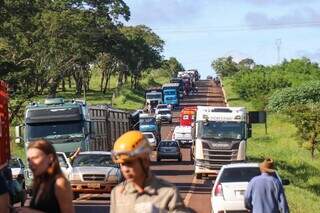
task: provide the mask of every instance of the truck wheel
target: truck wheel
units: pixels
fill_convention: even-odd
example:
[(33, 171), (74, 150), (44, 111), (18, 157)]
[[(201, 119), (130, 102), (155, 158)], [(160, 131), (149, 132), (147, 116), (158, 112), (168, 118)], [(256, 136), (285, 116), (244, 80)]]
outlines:
[(202, 179), (202, 174), (201, 173), (197, 173), (196, 175), (196, 179)]
[(161, 158), (157, 158), (157, 162), (160, 162), (161, 160)]
[(182, 157), (179, 157), (178, 160), (180, 163), (182, 161)]
[(73, 199), (75, 200), (79, 198), (80, 197), (80, 193), (74, 192), (73, 195)]

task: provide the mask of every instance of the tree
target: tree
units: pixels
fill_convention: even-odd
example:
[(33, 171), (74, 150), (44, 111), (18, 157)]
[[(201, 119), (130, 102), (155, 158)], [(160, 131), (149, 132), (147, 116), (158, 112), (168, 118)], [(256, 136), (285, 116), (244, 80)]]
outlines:
[(163, 60), (162, 63), (161, 67), (164, 69), (169, 71), (171, 77), (172, 76), (176, 76), (178, 72), (184, 70), (184, 68), (182, 64), (174, 57), (171, 57), (167, 60)]
[(219, 76), (223, 77), (230, 76), (240, 71), (239, 70), (237, 63), (232, 60), (234, 59), (230, 56), (226, 57), (222, 57), (217, 59), (212, 62), (211, 66), (216, 72)]

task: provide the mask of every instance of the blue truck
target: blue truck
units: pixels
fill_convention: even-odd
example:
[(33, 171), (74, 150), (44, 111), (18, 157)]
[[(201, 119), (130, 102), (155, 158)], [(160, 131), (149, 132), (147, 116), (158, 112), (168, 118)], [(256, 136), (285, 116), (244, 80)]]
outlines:
[(164, 95), (163, 100), (164, 104), (166, 104), (170, 105), (174, 108), (179, 106), (180, 102), (179, 87), (180, 86), (179, 83), (167, 83), (162, 86), (163, 94)]
[(161, 128), (160, 123), (158, 123), (155, 116), (150, 114), (140, 114), (139, 121), (139, 130), (142, 132), (152, 132), (155, 136), (158, 142), (161, 140)]

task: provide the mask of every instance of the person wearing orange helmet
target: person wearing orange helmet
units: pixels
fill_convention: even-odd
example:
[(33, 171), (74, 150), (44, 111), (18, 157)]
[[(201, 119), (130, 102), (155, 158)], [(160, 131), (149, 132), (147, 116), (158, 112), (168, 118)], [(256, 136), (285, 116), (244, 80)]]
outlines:
[(190, 212), (189, 208), (186, 208), (176, 187), (172, 184), (156, 177), (150, 172), (150, 158), (149, 156), (152, 151), (152, 149), (144, 135), (139, 131), (129, 131), (120, 136), (115, 143), (112, 152), (114, 162), (119, 163), (123, 175), (125, 179), (124, 181), (113, 189), (111, 193), (111, 213), (128, 212)]

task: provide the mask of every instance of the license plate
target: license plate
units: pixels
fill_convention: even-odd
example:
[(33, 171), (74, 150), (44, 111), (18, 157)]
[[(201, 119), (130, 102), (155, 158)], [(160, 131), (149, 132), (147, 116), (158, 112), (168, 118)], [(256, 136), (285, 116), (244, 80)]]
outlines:
[(87, 185), (89, 186), (87, 187), (92, 188), (100, 188), (100, 184), (98, 183), (91, 183)]

